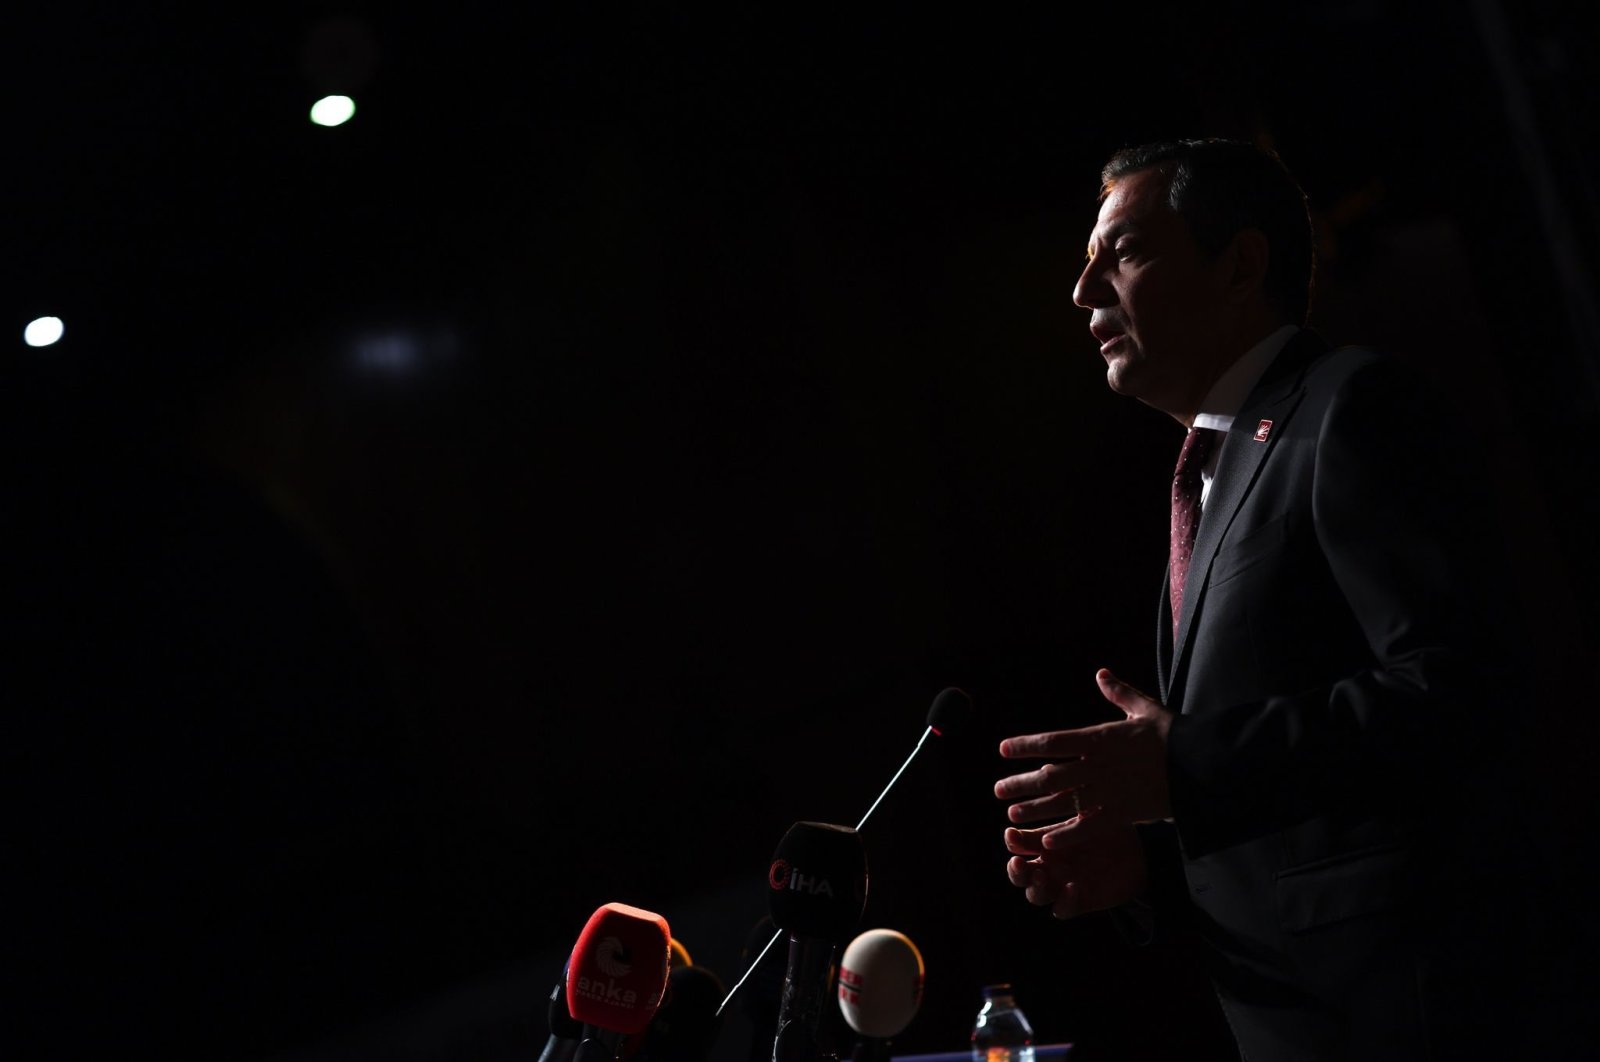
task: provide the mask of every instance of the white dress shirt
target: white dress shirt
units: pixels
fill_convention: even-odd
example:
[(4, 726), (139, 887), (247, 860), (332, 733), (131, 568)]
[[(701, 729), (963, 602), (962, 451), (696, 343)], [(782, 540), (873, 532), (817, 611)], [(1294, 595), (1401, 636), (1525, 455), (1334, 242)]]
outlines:
[[(1291, 337), (1300, 330), (1296, 325), (1284, 325), (1264, 338), (1243, 354), (1222, 374), (1202, 401), (1193, 421), (1193, 427), (1214, 428), (1226, 434), (1231, 428), (1234, 418), (1266, 369), (1281, 351)], [(1202, 507), (1210, 489), (1221, 450), (1221, 446), (1215, 446), (1201, 472), (1202, 487), (1201, 491)]]

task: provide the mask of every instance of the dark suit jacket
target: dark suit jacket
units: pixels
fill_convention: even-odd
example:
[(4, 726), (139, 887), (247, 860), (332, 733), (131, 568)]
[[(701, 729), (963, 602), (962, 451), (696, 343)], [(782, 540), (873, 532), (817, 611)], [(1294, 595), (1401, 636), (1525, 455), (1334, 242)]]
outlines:
[(1523, 936), (1514, 925), (1523, 907), (1502, 881), (1505, 807), (1496, 724), (1514, 732), (1520, 645), (1494, 515), (1466, 433), (1418, 373), (1370, 350), (1330, 348), (1315, 332), (1303, 331), (1290, 341), (1249, 396), (1222, 445), (1215, 482), (1204, 506), (1175, 639), (1163, 584), (1158, 627), (1161, 699), (1175, 713), (1168, 749), (1172, 820), (1142, 829), (1153, 861), (1158, 911), (1200, 948), (1246, 1059), (1489, 1057), (1487, 1045), (1506, 1034), (1507, 979)]

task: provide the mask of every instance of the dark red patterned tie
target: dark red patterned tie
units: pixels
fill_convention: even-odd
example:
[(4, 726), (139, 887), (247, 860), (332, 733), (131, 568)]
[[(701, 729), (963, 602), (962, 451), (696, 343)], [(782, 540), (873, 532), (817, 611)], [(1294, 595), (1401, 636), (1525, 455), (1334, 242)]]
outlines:
[(1201, 513), (1202, 470), (1222, 433), (1216, 429), (1194, 428), (1188, 432), (1181, 449), (1172, 484), (1169, 591), (1175, 644), (1182, 605), (1183, 593)]

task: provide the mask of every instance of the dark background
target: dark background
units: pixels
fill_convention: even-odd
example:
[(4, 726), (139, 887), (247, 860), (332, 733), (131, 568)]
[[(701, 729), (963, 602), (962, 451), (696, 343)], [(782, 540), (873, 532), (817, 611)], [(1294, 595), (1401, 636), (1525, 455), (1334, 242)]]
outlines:
[[(609, 900), (652, 909), (731, 988), (764, 901), (766, 862), (793, 821), (855, 824), (912, 750), (939, 689), (962, 686), (979, 708), (970, 733), (931, 740), (863, 829), (872, 882), (864, 924), (907, 932), (927, 962), (927, 1001), (897, 1050), (961, 1050), (984, 982), (1012, 980), (1042, 1042), (1076, 1042), (1084, 1058), (1228, 1058), (1211, 990), (1181, 955), (1129, 950), (1101, 919), (1056, 923), (1004, 883), (999, 737), (1111, 718), (1091, 679), (1099, 665), (1153, 688), (1153, 632), (1177, 424), (1108, 390), (1085, 317), (1070, 301), (1106, 155), (1157, 136), (1232, 135), (1271, 143), (1308, 188), (1322, 253), (1312, 322), (1332, 339), (1391, 347), (1433, 372), (1492, 445), (1483, 507), (1509, 534), (1543, 657), (1507, 724), (1540, 734), (1541, 818), (1528, 824), (1530, 861), (1562, 863), (1592, 829), (1579, 751), (1592, 745), (1594, 430), (1597, 417), (1595, 49), (1565, 4), (1348, 2), (1308, 5), (792, 5), (723, 10), (689, 4), (46, 5), (7, 16), (4, 411), (7, 765), (8, 990), (23, 1058), (122, 1052), (215, 1059), (532, 1058), (544, 1043), (544, 1000), (589, 913)], [(313, 127), (306, 108), (330, 90), (352, 94), (359, 111), (343, 128)], [(22, 325), (47, 312), (67, 323), (59, 345), (23, 347)], [(742, 1060), (754, 1038), (732, 1004), (717, 1054)], [(1557, 891), (1548, 920), (1565, 941), (1591, 916)]]

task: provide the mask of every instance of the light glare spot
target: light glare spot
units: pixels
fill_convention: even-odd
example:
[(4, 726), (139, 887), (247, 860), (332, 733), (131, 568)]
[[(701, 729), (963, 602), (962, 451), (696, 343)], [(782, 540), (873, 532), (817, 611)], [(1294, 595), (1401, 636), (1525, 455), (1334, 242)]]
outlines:
[(350, 97), (341, 95), (331, 95), (318, 100), (310, 110), (311, 122), (326, 127), (338, 126), (349, 120), (355, 112), (355, 103)]
[(360, 367), (369, 371), (397, 375), (407, 375), (418, 370), (422, 352), (416, 338), (408, 333), (397, 331), (366, 336), (355, 343), (355, 360)]
[(348, 350), (352, 366), (364, 375), (394, 380), (419, 379), (431, 372), (443, 369), (456, 359), (460, 352), (459, 337), (450, 325), (403, 323), (374, 325), (352, 336)]
[(64, 332), (63, 322), (55, 316), (46, 316), (31, 321), (24, 329), (24, 340), (30, 347), (42, 347), (51, 345), (60, 340)]

